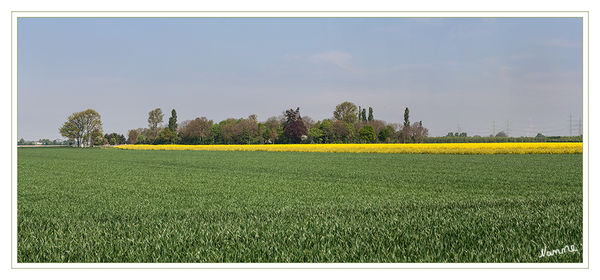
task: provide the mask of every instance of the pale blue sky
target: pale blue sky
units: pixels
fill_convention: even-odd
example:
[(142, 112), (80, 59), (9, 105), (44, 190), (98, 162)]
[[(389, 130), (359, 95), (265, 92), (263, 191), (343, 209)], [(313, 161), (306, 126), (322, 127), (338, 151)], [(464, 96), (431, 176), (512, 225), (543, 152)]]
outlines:
[(398, 123), (402, 122), (404, 107), (410, 107), (412, 121), (422, 120), (432, 136), (440, 136), (459, 128), (471, 135), (490, 135), (495, 120), (497, 132), (509, 126), (510, 136), (534, 136), (538, 131), (548, 135), (569, 135), (569, 114), (573, 115), (572, 134), (579, 133), (577, 125), (582, 114), (582, 20), (577, 18), (92, 18), (19, 18), (18, 23), (18, 139), (61, 138), (57, 130), (71, 113), (92, 107), (101, 114), (105, 131), (126, 134), (128, 129), (146, 127), (147, 112), (159, 106), (167, 116), (173, 107), (177, 110), (179, 121), (205, 116), (218, 122), (228, 117), (240, 118), (256, 113), (261, 121), (281, 113), (286, 109), (300, 107), (301, 113), (317, 120), (331, 117), (336, 104), (346, 101), (374, 108), (375, 118)]

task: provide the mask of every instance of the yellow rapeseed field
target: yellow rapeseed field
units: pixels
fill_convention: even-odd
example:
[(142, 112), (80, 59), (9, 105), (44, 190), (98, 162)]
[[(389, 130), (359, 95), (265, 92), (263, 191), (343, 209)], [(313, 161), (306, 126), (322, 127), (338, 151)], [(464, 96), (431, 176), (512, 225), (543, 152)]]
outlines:
[(324, 152), (347, 153), (394, 153), (417, 154), (581, 154), (583, 150), (582, 143), (434, 143), (430, 144), (280, 144), (258, 145), (121, 145), (116, 148), (134, 150), (188, 150), (211, 151), (267, 151), (290, 152)]

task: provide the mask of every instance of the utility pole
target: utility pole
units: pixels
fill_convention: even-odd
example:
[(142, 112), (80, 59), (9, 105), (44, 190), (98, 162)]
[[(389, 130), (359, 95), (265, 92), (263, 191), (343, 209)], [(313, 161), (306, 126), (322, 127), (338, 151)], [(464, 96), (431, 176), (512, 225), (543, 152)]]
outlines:
[(580, 117), (579, 121), (579, 125), (578, 126), (579, 130), (579, 134), (577, 135), (582, 135), (582, 120)]
[(572, 136), (572, 114), (570, 114), (569, 117), (569, 136)]
[(496, 132), (495, 119), (493, 122), (493, 131), (492, 136), (494, 137), (496, 134), (495, 130)]

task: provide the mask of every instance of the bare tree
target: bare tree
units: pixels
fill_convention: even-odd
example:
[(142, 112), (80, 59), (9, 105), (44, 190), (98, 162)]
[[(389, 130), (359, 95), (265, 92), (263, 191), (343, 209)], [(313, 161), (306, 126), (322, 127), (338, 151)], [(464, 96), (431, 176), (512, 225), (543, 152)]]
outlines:
[(310, 129), (315, 123), (315, 122), (312, 118), (308, 116), (304, 116), (303, 118), (302, 116), (302, 120), (304, 124), (304, 126), (308, 129)]
[(181, 131), (181, 134), (183, 142), (193, 144), (202, 143), (210, 137), (211, 129), (213, 122), (212, 120), (209, 120), (205, 117), (200, 117), (188, 122)]
[(140, 133), (137, 129), (132, 129), (128, 131), (128, 136), (127, 143), (132, 144), (136, 144)]
[(423, 127), (422, 122), (423, 121), (419, 121), (412, 124), (410, 131), (411, 137), (416, 143), (420, 143), (423, 142), (423, 139), (428, 136), (428, 129)]

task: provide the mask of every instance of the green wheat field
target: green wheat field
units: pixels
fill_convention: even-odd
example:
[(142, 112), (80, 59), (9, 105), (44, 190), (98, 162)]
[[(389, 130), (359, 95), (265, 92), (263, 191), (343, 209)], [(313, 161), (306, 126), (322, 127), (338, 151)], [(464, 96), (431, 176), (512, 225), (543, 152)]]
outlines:
[[(277, 263), (282, 262), (318, 263), (343, 262), (409, 263), (484, 262), (536, 263), (541, 262), (582, 262), (582, 155), (455, 155), (268, 152), (168, 151), (134, 151), (100, 148), (18, 148), (17, 219), (17, 259), (19, 263), (58, 262), (198, 262), (204, 263), (241, 262)], [(573, 244), (579, 251), (540, 257), (542, 249), (559, 249)]]

